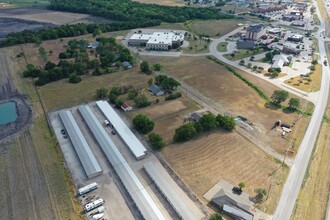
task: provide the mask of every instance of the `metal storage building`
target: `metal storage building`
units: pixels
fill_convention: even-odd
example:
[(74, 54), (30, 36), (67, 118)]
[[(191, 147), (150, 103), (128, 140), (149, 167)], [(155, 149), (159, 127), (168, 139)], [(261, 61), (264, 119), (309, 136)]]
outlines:
[(147, 152), (147, 150), (146, 149), (133, 133), (127, 126), (123, 121), (117, 114), (113, 108), (105, 101), (97, 101), (96, 103), (98, 107), (104, 115), (111, 123), (114, 127), (122, 139), (126, 144), (130, 150), (137, 160), (144, 158)]
[(147, 220), (154, 220), (158, 219), (161, 220), (165, 219), (165, 218), (159, 209), (154, 201), (147, 192), (142, 184), (134, 172), (126, 161), (100, 123), (94, 114), (89, 106), (83, 105), (85, 106), (79, 106), (78, 109), (90, 130), (99, 144), (105, 155), (111, 164), (123, 185), (136, 205), (142, 216)]
[(102, 170), (95, 157), (91, 150), (82, 133), (77, 124), (70, 111), (64, 110), (59, 111), (59, 115), (67, 132), (70, 139), (76, 152), (88, 178), (91, 178), (96, 176), (102, 173)]
[(167, 200), (171, 205), (176, 212), (180, 217), (181, 219), (186, 220), (199, 220), (194, 215), (190, 209), (185, 203), (179, 195), (174, 189), (171, 185), (172, 183), (177, 184), (173, 181), (171, 184), (168, 180), (171, 179), (170, 175), (169, 178), (165, 178), (153, 162), (148, 162), (144, 164), (144, 168), (149, 177), (153, 180), (155, 184), (162, 193)]

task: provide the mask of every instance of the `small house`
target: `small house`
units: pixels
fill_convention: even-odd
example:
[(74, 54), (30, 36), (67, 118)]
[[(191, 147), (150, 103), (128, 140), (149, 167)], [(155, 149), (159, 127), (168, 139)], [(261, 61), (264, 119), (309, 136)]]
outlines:
[(124, 103), (121, 107), (122, 110), (126, 112), (132, 110), (132, 107), (126, 103)]
[(132, 67), (132, 66), (129, 62), (125, 61), (121, 63), (123, 64), (122, 65), (124, 69), (131, 69)]
[(156, 96), (160, 96), (164, 95), (164, 92), (159, 86), (155, 85), (151, 85), (148, 89), (150, 93), (151, 93)]

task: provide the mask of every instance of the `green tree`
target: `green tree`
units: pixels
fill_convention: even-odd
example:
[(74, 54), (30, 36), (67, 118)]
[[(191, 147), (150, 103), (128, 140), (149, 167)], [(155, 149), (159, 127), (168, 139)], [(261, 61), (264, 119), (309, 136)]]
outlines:
[(124, 103), (124, 100), (120, 98), (117, 98), (115, 101), (115, 106), (116, 108), (120, 108)]
[(139, 95), (134, 98), (134, 102), (136, 106), (136, 107), (140, 108), (145, 107), (150, 105), (151, 103), (145, 95)]
[(290, 98), (289, 103), (289, 108), (292, 108), (290, 109), (295, 110), (299, 108), (300, 106), (300, 100), (297, 98)]
[(96, 29), (95, 29), (93, 33), (93, 37), (97, 37), (95, 36), (100, 35), (102, 34), (102, 31), (98, 28)]
[(228, 131), (232, 131), (235, 127), (236, 124), (234, 118), (221, 115), (222, 114), (218, 114), (216, 117), (216, 121), (217, 120), (220, 127)]
[(69, 81), (70, 83), (74, 83), (75, 84), (80, 82), (81, 80), (81, 79), (77, 74), (73, 73), (72, 73), (70, 74), (69, 75)]
[(149, 64), (147, 61), (143, 61), (140, 66), (140, 70), (144, 73), (149, 74), (151, 72)]
[(153, 78), (150, 78), (147, 83), (149, 87), (150, 86), (153, 84)]
[(127, 97), (129, 100), (133, 100), (138, 94), (138, 91), (137, 91), (133, 89), (134, 90), (130, 90), (127, 95)]
[(149, 143), (151, 144), (152, 148), (156, 150), (160, 150), (165, 147), (166, 144), (164, 140), (161, 135), (155, 133), (151, 133), (148, 135)]
[(157, 63), (153, 65), (153, 69), (156, 71), (160, 71), (162, 67), (161, 64)]
[(147, 116), (140, 114), (133, 118), (133, 125), (136, 130), (143, 134), (146, 134), (153, 130), (154, 126), (154, 122), (147, 117)]
[(196, 136), (198, 133), (195, 128), (195, 123), (188, 123), (181, 126), (175, 130), (174, 138), (173, 138), (175, 142), (184, 142), (189, 140)]
[(289, 93), (287, 91), (281, 90), (275, 90), (272, 95), (271, 97), (272, 101), (272, 103), (276, 105), (280, 105), (282, 102), (286, 101), (289, 96)]
[(253, 67), (252, 66), (252, 63), (248, 63), (247, 66), (249, 68)]
[(106, 97), (107, 97), (108, 93), (109, 93), (108, 89), (107, 89), (103, 87), (99, 88), (96, 90), (96, 97), (102, 99)]
[(209, 131), (217, 127), (218, 125), (218, 123), (215, 116), (213, 114), (209, 113), (210, 114), (203, 115), (199, 120), (199, 124), (203, 127), (201, 128), (205, 131)]
[(244, 186), (246, 186), (244, 182), (240, 182), (238, 185), (241, 190), (244, 188), (246, 187)]
[(261, 188), (257, 188), (255, 191), (256, 195), (256, 197), (255, 197), (258, 202), (262, 201), (264, 197), (267, 193), (265, 189)]
[(315, 59), (311, 62), (313, 65), (317, 65), (318, 64), (318, 60), (316, 59)]
[(239, 64), (242, 65), (246, 64), (245, 63), (245, 61), (244, 60), (240, 60)]
[(311, 66), (310, 69), (311, 71), (315, 71), (316, 67), (315, 69), (315, 66)]
[(209, 220), (223, 220), (223, 219), (220, 215), (219, 213), (213, 213), (209, 218)]

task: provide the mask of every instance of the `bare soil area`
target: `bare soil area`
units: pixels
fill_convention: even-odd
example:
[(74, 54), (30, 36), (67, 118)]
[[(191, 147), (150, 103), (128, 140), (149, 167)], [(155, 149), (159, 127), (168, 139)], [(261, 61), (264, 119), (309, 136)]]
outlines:
[[(299, 115), (295, 113), (286, 113), (279, 109), (274, 109), (268, 108), (265, 101), (253, 90), (236, 77), (224, 67), (216, 64), (206, 58), (196, 57), (164, 58), (152, 57), (143, 57), (152, 63), (161, 63), (164, 67), (164, 73), (170, 75), (192, 87), (207, 98), (216, 103), (219, 108), (217, 110), (223, 113), (229, 113), (233, 116), (241, 115), (247, 118), (247, 120), (255, 125), (255, 134), (265, 143), (281, 153), (288, 148), (289, 140), (281, 138), (281, 132), (271, 129), (276, 120), (280, 119), (283, 122), (291, 124), (299, 118)], [(260, 87), (269, 97), (277, 88), (264, 81), (254, 80), (253, 83)], [(300, 120), (308, 120), (306, 117)], [(303, 127), (302, 133), (306, 129)]]
[(194, 140), (181, 144), (174, 144), (166, 147), (162, 154), (172, 167), (179, 175), (193, 190), (200, 198), (217, 182), (222, 178), (234, 184), (237, 184), (242, 181), (246, 182), (246, 187), (245, 191), (253, 197), (255, 188), (265, 188), (269, 194), (268, 199), (258, 208), (271, 214), (276, 206), (278, 197), (280, 193), (288, 171), (287, 168), (280, 168), (280, 165), (273, 161), (262, 151), (235, 132), (231, 133), (217, 131), (215, 132), (206, 134)]
[(26, 20), (39, 22), (46, 23), (50, 23), (56, 25), (70, 24), (81, 23), (88, 23), (103, 22), (108, 20), (101, 18), (84, 14), (64, 12), (52, 11), (44, 9), (34, 8), (5, 8), (0, 10), (0, 17), (9, 18), (14, 18)]

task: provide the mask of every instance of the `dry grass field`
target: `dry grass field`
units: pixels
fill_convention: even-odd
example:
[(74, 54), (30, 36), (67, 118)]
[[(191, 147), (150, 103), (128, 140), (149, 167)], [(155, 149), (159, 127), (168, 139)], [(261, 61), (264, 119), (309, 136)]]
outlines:
[(237, 24), (242, 23), (247, 23), (247, 21), (239, 19), (225, 19), (221, 20), (206, 20), (208, 21), (203, 20), (199, 20), (189, 21), (185, 23), (185, 27), (190, 31), (196, 34), (207, 34), (211, 37), (217, 37), (219, 33), (220, 35), (218, 36), (222, 36), (238, 28)]
[(285, 83), (299, 89), (303, 91), (309, 92), (313, 91), (311, 92), (319, 91), (320, 89), (321, 80), (322, 76), (322, 68), (321, 64), (317, 64), (316, 66), (316, 70), (310, 75), (311, 82), (308, 82), (307, 79), (302, 80), (300, 76), (295, 77), (291, 79), (285, 81)]
[[(257, 134), (264, 142), (276, 150), (281, 153), (288, 147), (290, 140), (281, 138), (281, 132), (274, 130), (270, 130), (275, 121), (279, 119), (287, 123), (291, 124), (297, 120), (299, 115), (295, 113), (285, 113), (280, 109), (271, 109), (266, 107), (266, 102), (253, 90), (236, 77), (224, 67), (211, 61), (206, 58), (196, 57), (165, 58), (149, 57), (143, 57), (153, 63), (161, 63), (164, 67), (164, 73), (168, 74), (192, 87), (199, 92), (220, 106), (217, 110), (223, 113), (227, 112), (234, 116), (240, 115), (246, 117), (251, 122), (255, 124), (258, 131)], [(278, 88), (256, 77), (254, 77), (250, 74), (246, 73), (243, 77), (250, 75), (248, 79), (253, 83), (258, 86), (270, 97), (272, 92)], [(298, 126), (299, 132), (304, 133), (306, 127)], [(301, 118), (305, 126), (309, 120), (308, 118)]]
[(154, 4), (170, 6), (185, 6), (185, 5), (184, 1), (176, 0), (133, 0), (141, 3), (152, 4)]
[[(292, 218), (292, 220), (309, 219), (317, 220), (321, 220), (325, 219), (326, 211), (328, 203), (330, 186), (330, 176), (328, 175), (330, 171), (330, 165), (328, 161), (330, 156), (330, 137), (329, 135), (330, 125), (329, 121), (324, 121), (320, 131), (316, 145), (311, 158), (307, 172), (305, 177), (304, 182), (299, 195)], [(330, 106), (328, 103), (328, 109), (326, 115), (328, 119), (330, 115)]]
[(47, 125), (45, 117), (40, 104), (40, 101), (32, 84), (31, 80), (24, 80), (19, 73), (25, 68), (26, 63), (24, 58), (15, 58), (17, 53), (21, 52), (20, 47), (12, 47), (0, 50), (6, 54), (16, 88), (23, 94), (27, 94), (33, 113), (32, 123), (28, 129), (14, 137), (9, 141), (1, 144), (0, 170), (1, 176), (1, 199), (0, 199), (2, 218), (8, 219), (83, 219), (81, 213), (81, 207), (76, 201), (74, 197), (74, 188), (68, 173), (64, 166), (64, 162), (56, 142), (53, 138)]
[(1, 9), (0, 7), (0, 17), (15, 18), (19, 19), (35, 21), (40, 22), (51, 23), (57, 25), (69, 24), (82, 23), (88, 23), (103, 22), (107, 21), (106, 19), (85, 14), (65, 12), (52, 11), (44, 9), (36, 8), (9, 8)]
[(278, 197), (280, 193), (288, 172), (287, 168), (280, 167), (280, 165), (269, 158), (262, 151), (235, 132), (229, 133), (218, 131), (203, 135), (194, 140), (181, 144), (174, 144), (166, 147), (162, 153), (164, 157), (174, 169), (178, 173), (185, 183), (189, 185), (197, 195), (201, 198), (219, 179), (223, 178), (234, 184), (244, 181), (246, 185), (245, 191), (252, 196), (255, 196), (254, 190), (257, 188), (265, 188), (269, 194), (268, 199), (262, 204), (258, 208), (269, 213), (273, 212), (276, 206)]

